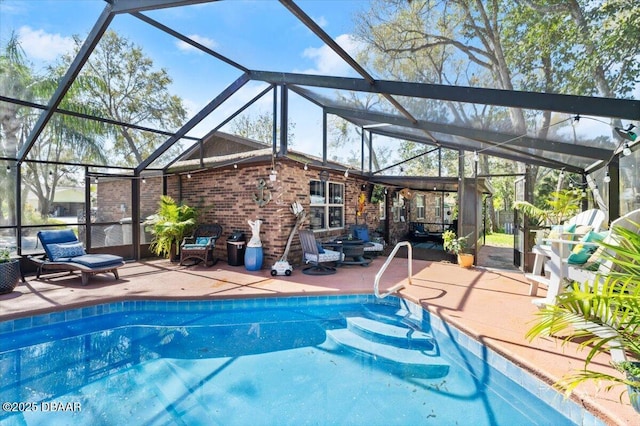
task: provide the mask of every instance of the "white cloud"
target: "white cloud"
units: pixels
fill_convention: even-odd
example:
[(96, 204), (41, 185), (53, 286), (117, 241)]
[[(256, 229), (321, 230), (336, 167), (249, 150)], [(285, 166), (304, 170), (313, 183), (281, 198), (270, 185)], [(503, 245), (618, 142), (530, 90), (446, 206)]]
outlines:
[(72, 51), (74, 47), (74, 43), (72, 37), (65, 37), (59, 34), (50, 34), (41, 29), (35, 30), (28, 26), (23, 26), (17, 31), (21, 46), (29, 57), (39, 60), (52, 61), (65, 53)]
[[(324, 45), (318, 48), (310, 47), (304, 50), (302, 56), (311, 59), (316, 65), (312, 68), (301, 72), (309, 74), (334, 75), (343, 76), (353, 74), (352, 68), (329, 47)], [(345, 51), (355, 58), (358, 52), (362, 49), (362, 45), (348, 34), (344, 34), (337, 37), (335, 40)]]
[[(217, 48), (217, 43), (212, 39), (202, 36), (196, 34), (192, 34), (187, 37), (198, 43), (211, 49)], [(180, 50), (184, 51), (195, 52), (199, 52), (196, 48), (185, 42), (180, 40), (176, 41), (176, 45)]]
[(320, 16), (320, 17), (315, 19), (314, 21), (322, 28), (326, 28), (328, 25), (328, 21), (324, 16)]

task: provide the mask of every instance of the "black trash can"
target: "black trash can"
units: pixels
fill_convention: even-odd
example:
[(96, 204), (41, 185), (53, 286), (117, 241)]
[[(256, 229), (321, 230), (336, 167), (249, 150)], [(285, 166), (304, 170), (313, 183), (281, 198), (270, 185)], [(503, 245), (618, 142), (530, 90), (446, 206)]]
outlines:
[(231, 266), (244, 266), (244, 257), (246, 244), (244, 232), (240, 231), (234, 231), (231, 236), (227, 240), (228, 264)]

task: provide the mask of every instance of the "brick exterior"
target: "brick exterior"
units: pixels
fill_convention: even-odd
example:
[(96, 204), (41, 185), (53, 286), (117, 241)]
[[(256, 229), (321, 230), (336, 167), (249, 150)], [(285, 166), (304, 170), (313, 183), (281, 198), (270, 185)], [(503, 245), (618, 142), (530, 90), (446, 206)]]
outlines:
[[(248, 239), (252, 236), (247, 220), (263, 219), (260, 235), (264, 254), (263, 268), (268, 269), (282, 256), (290, 233), (295, 223), (295, 218), (288, 208), (296, 200), (310, 213), (310, 180), (318, 180), (321, 168), (310, 166), (305, 171), (302, 163), (288, 158), (279, 158), (276, 164), (277, 182), (269, 181), (271, 162), (255, 163), (239, 163), (236, 169), (232, 165), (193, 173), (190, 178), (185, 174), (167, 176), (167, 194), (179, 202), (195, 207), (199, 214), (199, 223), (218, 223), (223, 227), (223, 233), (216, 247), (216, 256), (225, 262), (228, 257), (226, 240), (234, 230), (242, 230)], [(352, 172), (346, 179), (342, 170), (329, 170), (329, 182), (344, 183), (344, 228), (330, 230), (316, 231), (317, 240), (323, 241), (347, 233), (351, 224), (366, 224), (371, 231), (379, 230), (388, 244), (394, 244), (404, 239), (408, 233), (412, 212), (416, 208), (407, 205), (405, 212), (405, 222), (394, 222), (392, 207), (394, 190), (390, 188), (387, 198), (386, 219), (380, 221), (378, 205), (369, 202), (371, 187), (366, 178)], [(131, 183), (129, 179), (99, 179), (97, 198), (98, 216), (101, 221), (114, 222), (126, 217), (130, 217)], [(156, 211), (162, 191), (162, 178), (146, 178), (140, 186), (141, 215), (143, 219)], [(264, 179), (272, 200), (261, 208), (254, 200), (258, 192), (257, 185), (259, 179)], [(301, 250), (297, 235), (293, 240), (288, 260), (295, 265), (301, 265)], [(358, 199), (361, 192), (366, 195), (364, 211), (358, 215)], [(309, 217), (301, 227), (309, 229)], [(120, 211), (121, 204), (128, 206), (125, 212)]]
[[(131, 181), (128, 179), (116, 179), (102, 178), (98, 181), (96, 198), (97, 218), (97, 222), (115, 222), (125, 218), (131, 218)], [(162, 191), (162, 179), (158, 177), (156, 178), (147, 178), (144, 183), (141, 182), (140, 198), (141, 210), (141, 218), (143, 219), (156, 212)], [(125, 207), (125, 212), (120, 208), (123, 204)]]
[[(223, 235), (216, 248), (216, 254), (219, 258), (227, 259), (226, 239), (233, 230), (243, 230), (248, 239), (252, 236), (247, 220), (263, 219), (260, 236), (263, 246), (264, 261), (263, 268), (268, 268), (282, 256), (290, 233), (295, 223), (295, 217), (288, 208), (295, 201), (299, 201), (308, 213), (310, 205), (309, 188), (309, 180), (318, 180), (320, 169), (310, 168), (306, 172), (300, 163), (289, 159), (279, 159), (277, 163), (278, 178), (276, 182), (272, 182), (268, 179), (272, 164), (240, 164), (237, 169), (231, 167), (209, 170), (192, 174), (191, 180), (185, 175), (168, 177), (168, 194), (177, 200), (194, 207), (200, 212), (199, 222), (204, 223), (219, 223), (223, 228)], [(377, 206), (367, 202), (362, 216), (357, 215), (358, 196), (367, 180), (352, 174), (346, 179), (341, 171), (330, 171), (329, 181), (345, 184), (345, 224), (355, 224), (357, 216), (359, 223), (367, 223), (369, 229), (376, 230), (380, 225)], [(254, 199), (257, 193), (258, 179), (264, 179), (271, 194), (271, 202), (260, 208)], [(288, 260), (295, 265), (301, 264), (301, 252), (298, 238), (294, 237)], [(322, 240), (346, 233), (346, 229), (327, 231), (320, 231), (316, 233), (318, 239)], [(301, 228), (308, 228), (308, 218)]]

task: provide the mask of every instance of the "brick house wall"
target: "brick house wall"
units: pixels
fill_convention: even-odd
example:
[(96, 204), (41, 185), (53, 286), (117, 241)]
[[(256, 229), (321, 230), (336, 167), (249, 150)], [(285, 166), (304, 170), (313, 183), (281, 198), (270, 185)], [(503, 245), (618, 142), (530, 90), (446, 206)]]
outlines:
[[(98, 222), (115, 222), (125, 218), (131, 218), (131, 179), (110, 178), (101, 178), (98, 183), (96, 196), (97, 218)], [(162, 191), (162, 177), (146, 178), (144, 183), (141, 182), (140, 198), (141, 210), (141, 218), (143, 219), (156, 212)], [(125, 210), (120, 209), (123, 204), (125, 206)]]
[[(237, 168), (229, 167), (209, 170), (192, 174), (190, 179), (185, 175), (172, 176), (168, 178), (168, 195), (181, 202), (197, 208), (200, 213), (199, 223), (219, 223), (223, 229), (223, 234), (214, 251), (218, 258), (227, 260), (226, 240), (233, 230), (243, 230), (248, 240), (252, 235), (247, 221), (259, 219), (263, 221), (260, 234), (264, 254), (263, 268), (270, 268), (284, 253), (287, 240), (296, 220), (288, 207), (295, 201), (299, 201), (308, 213), (310, 208), (309, 181), (318, 180), (320, 170), (313, 167), (304, 170), (303, 165), (296, 161), (285, 158), (277, 159), (277, 182), (272, 182), (268, 179), (272, 163), (252, 164), (240, 164)], [(380, 226), (378, 215), (378, 206), (367, 201), (362, 215), (357, 215), (358, 196), (362, 192), (367, 180), (352, 173), (346, 179), (341, 171), (330, 171), (329, 181), (345, 184), (345, 225), (366, 223), (370, 230), (374, 230)], [(271, 194), (271, 201), (260, 208), (253, 198), (258, 192), (257, 185), (259, 179), (264, 179)], [(288, 260), (295, 265), (301, 265), (301, 250), (297, 235), (293, 240)], [(346, 233), (346, 228), (330, 231), (317, 231), (316, 239), (323, 240)], [(301, 228), (308, 229), (309, 223), (308, 217)]]

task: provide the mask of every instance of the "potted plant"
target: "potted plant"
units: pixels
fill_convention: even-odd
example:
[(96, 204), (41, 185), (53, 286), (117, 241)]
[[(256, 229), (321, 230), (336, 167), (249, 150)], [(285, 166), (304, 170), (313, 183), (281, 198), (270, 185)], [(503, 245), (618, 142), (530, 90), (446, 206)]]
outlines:
[(186, 205), (180, 205), (170, 196), (163, 195), (159, 203), (159, 207), (156, 213), (148, 218), (145, 222), (146, 228), (154, 236), (149, 249), (154, 253), (160, 256), (168, 257), (172, 262), (177, 258), (177, 248), (182, 240), (191, 234), (196, 224), (196, 219), (197, 213), (195, 209)]
[(14, 290), (20, 277), (20, 265), (18, 259), (11, 259), (10, 254), (10, 250), (7, 248), (0, 248), (0, 294), (10, 293)]
[[(538, 313), (538, 319), (526, 335), (531, 340), (539, 336), (562, 336), (563, 342), (578, 341), (580, 348), (589, 350), (583, 369), (567, 374), (555, 385), (568, 394), (584, 381), (610, 382), (604, 389), (608, 390), (617, 385), (624, 385), (629, 394), (631, 402), (636, 411), (640, 412), (640, 235), (635, 231), (616, 226), (617, 245), (601, 243), (609, 252), (601, 255), (612, 262), (614, 266), (606, 276), (596, 275), (593, 283), (574, 283), (572, 287), (558, 296), (556, 305), (548, 305)], [(627, 360), (612, 360), (612, 365), (620, 374), (609, 374), (588, 369), (592, 361), (598, 353), (609, 353), (609, 346), (623, 349)], [(596, 326), (585, 327), (585, 321)]]
[(451, 230), (448, 230), (443, 233), (443, 246), (444, 250), (456, 255), (458, 264), (462, 267), (468, 268), (472, 267), (474, 260), (473, 254), (465, 252), (467, 245), (467, 237), (457, 237), (455, 232)]

